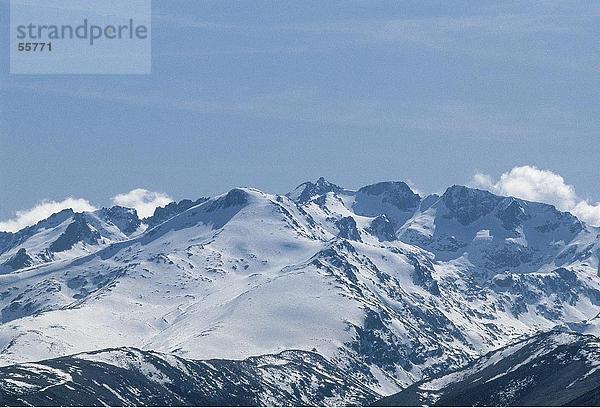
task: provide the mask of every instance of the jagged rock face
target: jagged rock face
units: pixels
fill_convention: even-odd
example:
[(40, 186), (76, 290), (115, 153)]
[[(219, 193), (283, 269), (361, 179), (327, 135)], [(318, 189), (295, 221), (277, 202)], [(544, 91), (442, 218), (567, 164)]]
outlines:
[(221, 209), (227, 209), (233, 207), (240, 207), (246, 205), (248, 202), (248, 196), (247, 192), (241, 189), (233, 189), (224, 196), (212, 202), (205, 207), (208, 212), (212, 212)]
[(541, 334), (491, 353), (478, 359), (463, 369), (438, 378), (417, 383), (395, 395), (377, 401), (376, 406), (561, 406), (567, 405), (584, 406), (597, 406), (600, 402), (600, 373), (597, 369), (600, 364), (600, 339), (594, 336), (555, 331)]
[(208, 200), (205, 196), (195, 201), (185, 199), (178, 202), (174, 202), (170, 203), (164, 207), (159, 207), (155, 209), (153, 216), (146, 218), (144, 221), (148, 226), (149, 229), (154, 227), (183, 212)]
[[(173, 206), (177, 214), (148, 229), (128, 236), (93, 212), (81, 216), (89, 230), (76, 238), (86, 239), (97, 230), (103, 241), (95, 245), (78, 243), (68, 250), (45, 254), (55, 258), (51, 264), (33, 264), (26, 272), (13, 271), (0, 278), (0, 365), (57, 357), (84, 351), (127, 345), (197, 360), (220, 358), (236, 360), (288, 350), (314, 351), (346, 374), (346, 378), (384, 396), (393, 393), (422, 379), (462, 367), (485, 352), (501, 347), (517, 338), (562, 324), (577, 324), (598, 315), (600, 284), (598, 273), (599, 231), (552, 207), (457, 187), (445, 197), (430, 196), (422, 200), (400, 183), (381, 183), (351, 192), (321, 179), (285, 196), (268, 194), (252, 189), (236, 189), (177, 212), (191, 203)], [(48, 242), (55, 242), (73, 220), (72, 216), (47, 231)], [(37, 263), (44, 246), (35, 251), (23, 246)], [(0, 262), (15, 254), (6, 252)]]
[(453, 186), (448, 189), (441, 198), (449, 212), (449, 216), (455, 218), (463, 225), (467, 225), (492, 212), (500, 202), (501, 198), (486, 191), (468, 188), (461, 186)]
[(13, 234), (9, 232), (6, 232), (0, 231), (0, 253), (2, 253), (5, 248), (9, 245), (12, 240), (13, 236)]
[(16, 270), (28, 267), (33, 265), (33, 259), (29, 256), (24, 248), (20, 248), (15, 255), (1, 265), (11, 268), (12, 270)]
[(509, 198), (503, 200), (497, 211), (497, 216), (501, 221), (504, 228), (508, 230), (513, 230), (524, 223), (524, 222), (532, 217), (526, 213), (523, 203), (519, 200)]
[(410, 253), (407, 257), (414, 268), (414, 271), (412, 275), (413, 283), (424, 288), (433, 295), (437, 296), (441, 295), (437, 281), (433, 277), (435, 273), (433, 264), (427, 257), (419, 257)]
[(368, 230), (371, 234), (378, 238), (381, 241), (393, 241), (397, 239), (395, 233), (395, 227), (393, 223), (389, 220), (385, 214), (378, 216), (374, 218)]
[(91, 228), (86, 222), (85, 219), (77, 214), (74, 218), (74, 220), (66, 229), (64, 233), (59, 236), (57, 240), (52, 243), (48, 249), (52, 252), (60, 252), (72, 249), (74, 245), (80, 242), (91, 245), (98, 244), (101, 237), (99, 233)]
[(351, 217), (343, 217), (336, 222), (336, 226), (338, 227), (339, 231), (338, 237), (345, 238), (350, 240), (359, 241), (361, 240), (359, 230), (358, 232), (357, 226), (355, 220)]
[(132, 235), (140, 226), (141, 222), (137, 214), (136, 210), (119, 206), (115, 206), (108, 208), (103, 208), (97, 212), (100, 216), (114, 225), (126, 235)]

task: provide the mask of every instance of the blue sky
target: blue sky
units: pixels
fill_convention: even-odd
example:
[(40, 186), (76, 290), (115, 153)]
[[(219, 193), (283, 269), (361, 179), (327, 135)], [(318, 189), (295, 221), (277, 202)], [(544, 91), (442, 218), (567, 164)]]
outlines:
[[(137, 188), (163, 192), (176, 199), (218, 194), (236, 186), (252, 186), (273, 192), (287, 192), (301, 182), (322, 176), (350, 188), (381, 180), (408, 180), (424, 192), (436, 192), (454, 183), (467, 184), (477, 171), (496, 178), (516, 166), (530, 165), (554, 171), (575, 188), (579, 198), (599, 202), (600, 104), (600, 4), (592, 2), (402, 1), (175, 1), (153, 1), (153, 74), (135, 76), (9, 76), (6, 46), (0, 56), (0, 221), (45, 199), (61, 200), (68, 196), (83, 197), (98, 206), (111, 204), (110, 198)], [(0, 1), (1, 43), (8, 44), (8, 1)]]

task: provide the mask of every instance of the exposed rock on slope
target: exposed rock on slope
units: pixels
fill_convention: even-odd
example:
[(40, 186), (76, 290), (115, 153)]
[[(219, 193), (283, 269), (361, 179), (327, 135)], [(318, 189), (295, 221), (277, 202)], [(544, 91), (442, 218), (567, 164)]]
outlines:
[(34, 363), (28, 363), (0, 368), (0, 404), (12, 406), (248, 406), (270, 406), (368, 405), (378, 396), (366, 387), (348, 378), (345, 373), (315, 353), (300, 351), (288, 351), (278, 354), (249, 358), (242, 361), (220, 360), (198, 361), (188, 360), (173, 356), (127, 348), (93, 352)]
[(600, 378), (600, 339), (594, 336), (554, 331), (535, 336), (488, 354), (476, 360), (465, 368), (431, 380), (426, 380), (415, 384), (395, 395), (387, 397), (374, 404), (378, 406), (552, 406), (574, 405), (597, 406), (600, 402), (599, 386)]

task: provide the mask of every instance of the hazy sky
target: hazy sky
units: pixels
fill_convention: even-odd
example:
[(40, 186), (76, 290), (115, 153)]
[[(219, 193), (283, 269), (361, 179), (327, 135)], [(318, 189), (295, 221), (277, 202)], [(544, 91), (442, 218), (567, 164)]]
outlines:
[[(252, 186), (273, 192), (287, 192), (303, 181), (324, 177), (350, 188), (381, 180), (408, 180), (424, 192), (436, 192), (452, 184), (467, 184), (477, 171), (497, 177), (516, 166), (531, 165), (556, 172), (576, 188), (579, 197), (600, 201), (600, 4), (595, 2), (399, 1), (224, 1), (153, 1), (153, 75), (144, 76), (9, 76), (7, 46), (0, 52), (0, 220), (12, 217), (16, 210), (30, 208), (43, 199), (62, 200), (69, 196), (85, 198), (97, 206), (110, 204), (110, 198), (140, 187), (179, 199), (217, 194), (236, 186)], [(0, 1), (1, 43), (8, 44), (8, 2)]]

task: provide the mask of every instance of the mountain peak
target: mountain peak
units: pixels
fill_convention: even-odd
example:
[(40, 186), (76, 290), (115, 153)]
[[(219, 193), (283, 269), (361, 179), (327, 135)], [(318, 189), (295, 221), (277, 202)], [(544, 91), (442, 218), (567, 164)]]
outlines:
[(101, 236), (98, 232), (89, 225), (83, 213), (75, 213), (73, 217), (73, 222), (68, 225), (63, 234), (62, 234), (47, 248), (52, 252), (62, 252), (70, 249), (79, 242), (91, 245), (94, 245), (100, 242)]
[(38, 222), (38, 223), (30, 227), (24, 228), (35, 228), (39, 226), (45, 226), (46, 224), (57, 225), (63, 222), (75, 214), (74, 210), (70, 208), (66, 208), (51, 215), (47, 218)]
[(217, 198), (213, 201), (208, 203), (207, 211), (211, 212), (220, 209), (224, 209), (232, 207), (240, 207), (246, 205), (249, 201), (252, 195), (252, 194), (248, 189), (240, 188), (234, 188), (227, 193)]
[(421, 199), (421, 197), (412, 190), (406, 183), (399, 181), (386, 181), (364, 186), (358, 190), (357, 194), (363, 194), (373, 196), (383, 196), (383, 200), (387, 201), (401, 209), (406, 210), (415, 208)]
[(139, 226), (140, 226), (141, 222), (135, 209), (119, 206), (115, 206), (108, 208), (103, 208), (94, 212), (98, 216), (114, 225), (121, 231), (127, 235), (129, 235), (136, 231)]
[(330, 192), (338, 193), (345, 190), (341, 187), (328, 181), (324, 177), (320, 177), (315, 183), (308, 181), (299, 185), (296, 189), (285, 195), (290, 199), (299, 203), (306, 203), (314, 197), (326, 194)]
[(23, 268), (33, 265), (33, 261), (31, 257), (26, 252), (25, 248), (20, 248), (15, 255), (1, 265), (6, 266), (13, 270), (17, 270)]
[(415, 193), (414, 193), (407, 183), (400, 181), (383, 181), (361, 187), (358, 191), (373, 195), (379, 195), (387, 191), (400, 192), (408, 195), (410, 194), (419, 196)]
[(327, 188), (340, 189), (340, 187), (328, 181), (323, 177), (319, 177), (314, 185), (320, 188)]
[(487, 191), (468, 187), (460, 185), (453, 185), (447, 189), (441, 198), (443, 202), (450, 211), (450, 212), (462, 225), (467, 225), (494, 210), (502, 198)]
[(459, 185), (455, 184), (447, 188), (442, 197), (447, 196), (468, 195), (474, 198), (483, 198), (492, 196), (495, 197), (500, 197), (487, 190), (480, 189), (463, 185)]
[(375, 217), (384, 213), (392, 224), (392, 228), (398, 227), (411, 217), (418, 207), (421, 200), (420, 196), (412, 191), (406, 183), (395, 181), (388, 181), (369, 185), (361, 188), (356, 192), (356, 197), (352, 209), (359, 215)]
[(181, 213), (195, 206), (204, 203), (210, 199), (207, 197), (202, 197), (194, 201), (187, 199), (182, 200), (178, 202), (172, 202), (163, 207), (157, 207), (154, 212), (153, 215), (143, 220), (148, 226), (148, 228), (152, 228)]

